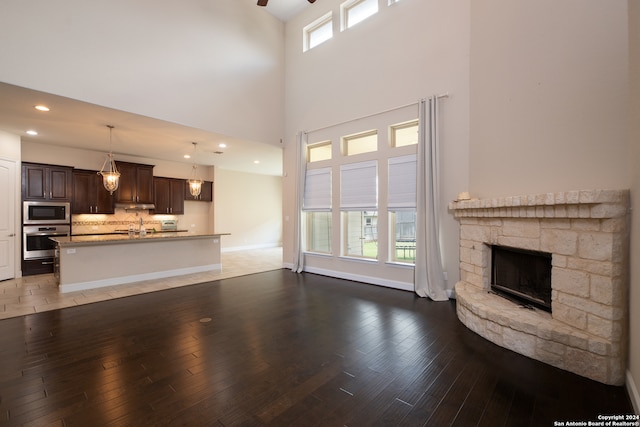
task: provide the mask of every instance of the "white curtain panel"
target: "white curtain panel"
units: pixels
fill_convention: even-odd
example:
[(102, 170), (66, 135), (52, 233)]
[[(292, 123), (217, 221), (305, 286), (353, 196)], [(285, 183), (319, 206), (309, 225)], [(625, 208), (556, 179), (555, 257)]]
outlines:
[[(425, 99), (419, 103), (419, 125), (417, 167), (417, 181), (416, 185), (417, 197), (416, 222), (416, 250), (414, 291), (421, 297), (428, 297), (435, 301), (443, 301), (448, 299), (442, 263), (439, 234), (440, 230), (439, 212), (438, 145), (438, 97), (434, 96), (429, 99), (428, 107)], [(429, 114), (427, 118), (427, 109)]]
[(293, 248), (294, 256), (292, 271), (299, 273), (303, 272), (304, 266), (303, 235), (302, 230), (302, 222), (304, 197), (305, 193), (306, 169), (306, 160), (307, 134), (301, 131), (298, 135), (297, 147), (298, 153), (296, 187), (294, 229), (294, 244)]

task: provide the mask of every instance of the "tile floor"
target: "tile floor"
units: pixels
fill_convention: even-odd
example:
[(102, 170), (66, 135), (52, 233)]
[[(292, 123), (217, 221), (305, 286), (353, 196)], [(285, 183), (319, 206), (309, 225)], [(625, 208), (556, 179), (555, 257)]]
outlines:
[(270, 248), (255, 250), (227, 252), (222, 252), (222, 270), (167, 278), (120, 285), (91, 290), (60, 294), (52, 274), (38, 275), (0, 281), (0, 319), (3, 319), (84, 304), (160, 290), (266, 271), (282, 268), (282, 248)]

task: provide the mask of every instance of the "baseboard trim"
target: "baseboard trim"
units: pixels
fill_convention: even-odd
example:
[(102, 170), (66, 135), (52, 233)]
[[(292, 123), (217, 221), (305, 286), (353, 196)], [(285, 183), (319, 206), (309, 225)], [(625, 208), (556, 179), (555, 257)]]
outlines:
[(283, 246), (279, 243), (265, 243), (267, 244), (262, 244), (242, 246), (238, 246), (221, 248), (221, 252), (230, 252), (250, 250), (277, 248)]
[(64, 293), (73, 292), (131, 283), (149, 280), (160, 279), (170, 277), (219, 270), (223, 269), (221, 264), (211, 264), (202, 266), (184, 268), (147, 273), (125, 276), (114, 278), (68, 284), (59, 286), (59, 292)]
[(626, 386), (628, 393), (635, 412), (635, 414), (640, 414), (640, 395), (637, 388), (632, 375), (628, 369), (626, 372)]
[[(305, 266), (303, 271), (342, 279), (357, 281), (370, 284), (408, 291), (414, 292), (414, 284), (412, 283), (401, 282), (353, 274), (331, 270)], [(456, 299), (455, 290), (449, 288), (446, 292), (449, 299)], [(293, 269), (293, 263), (283, 263), (283, 268), (289, 269)]]
[(313, 267), (304, 267), (305, 272), (327, 276), (342, 279), (354, 281), (397, 289), (414, 292), (414, 287), (413, 283), (408, 283), (368, 276), (337, 271)]

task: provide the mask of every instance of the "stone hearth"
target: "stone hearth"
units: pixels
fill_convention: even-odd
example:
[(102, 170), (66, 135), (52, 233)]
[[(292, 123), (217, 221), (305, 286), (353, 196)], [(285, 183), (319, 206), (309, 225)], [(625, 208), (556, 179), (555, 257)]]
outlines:
[[(629, 192), (625, 190), (587, 190), (451, 202), (449, 208), (460, 222), (460, 265), (461, 281), (456, 284), (457, 310), (458, 318), (470, 329), (494, 343), (540, 361), (607, 384), (623, 385), (625, 376), (628, 333), (628, 286)], [(491, 244), (552, 253), (552, 313), (523, 307), (490, 292), (491, 258)]]

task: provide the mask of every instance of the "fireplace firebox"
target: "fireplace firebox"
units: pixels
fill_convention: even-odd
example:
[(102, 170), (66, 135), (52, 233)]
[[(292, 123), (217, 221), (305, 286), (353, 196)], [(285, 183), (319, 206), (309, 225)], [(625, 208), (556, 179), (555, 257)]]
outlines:
[(491, 286), (493, 290), (523, 303), (532, 305), (546, 311), (551, 312), (551, 254), (549, 253), (492, 245), (492, 259)]

